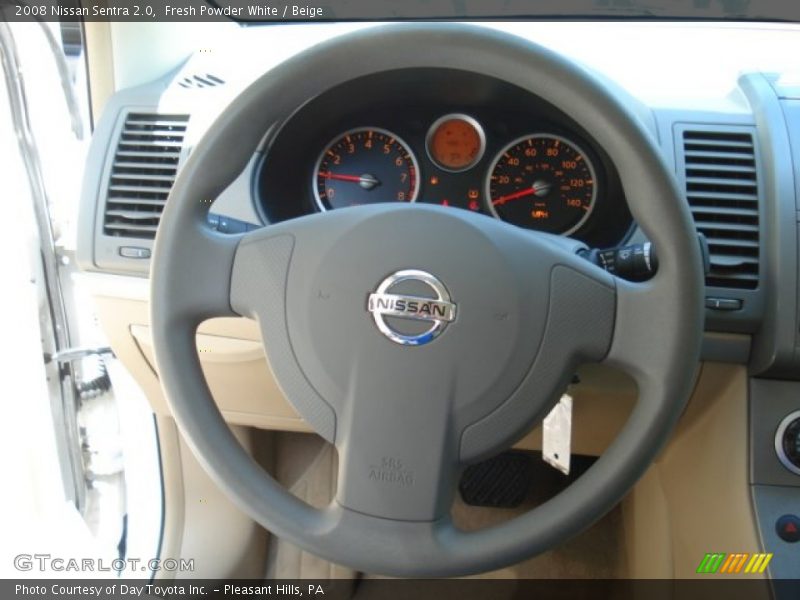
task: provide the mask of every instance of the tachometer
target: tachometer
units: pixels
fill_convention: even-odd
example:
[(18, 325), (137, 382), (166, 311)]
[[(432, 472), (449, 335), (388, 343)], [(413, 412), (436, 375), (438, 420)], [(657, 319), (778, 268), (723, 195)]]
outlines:
[(321, 211), (349, 206), (397, 201), (412, 202), (416, 199), (419, 187), (419, 171), (416, 159), (406, 144), (391, 132), (377, 128), (357, 128), (342, 134), (326, 146), (318, 160), (313, 175), (313, 187), (316, 201)]
[(549, 134), (533, 134), (517, 139), (506, 146), (493, 161), (486, 184), (486, 201), (490, 212), (496, 217), (522, 227), (553, 233), (568, 235), (578, 230), (588, 219), (595, 205), (597, 190), (595, 169), (587, 155), (574, 143), (560, 136)]

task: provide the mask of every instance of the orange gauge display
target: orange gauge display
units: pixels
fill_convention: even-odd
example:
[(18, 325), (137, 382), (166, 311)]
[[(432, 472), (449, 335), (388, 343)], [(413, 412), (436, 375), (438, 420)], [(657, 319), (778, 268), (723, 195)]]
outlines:
[(459, 114), (450, 114), (436, 120), (429, 130), (426, 141), (426, 145), (429, 156), (436, 165), (445, 170), (455, 172), (467, 170), (479, 162), (483, 155), (485, 148), (485, 135), (481, 126), (475, 119), (467, 115)]

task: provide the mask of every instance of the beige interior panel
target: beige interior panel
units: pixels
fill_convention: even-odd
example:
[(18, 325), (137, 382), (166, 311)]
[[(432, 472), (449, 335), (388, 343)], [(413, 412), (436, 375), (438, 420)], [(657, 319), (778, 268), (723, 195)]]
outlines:
[[(199, 577), (205, 579), (256, 578), (262, 577), (268, 542), (268, 533), (234, 505), (205, 472), (181, 437), (172, 418), (164, 416), (158, 418), (158, 431), (162, 460), (162, 477), (164, 489), (164, 529), (162, 539), (161, 561), (168, 558), (194, 560), (193, 572), (159, 572), (159, 578), (190, 578)], [(245, 449), (252, 453), (251, 431), (242, 427), (232, 427), (231, 430)]]
[[(180, 435), (173, 419), (166, 416), (158, 416), (157, 421), (157, 431), (161, 468), (161, 472), (163, 491), (163, 503), (162, 530), (160, 554), (161, 559), (181, 557), (181, 548), (185, 523), (185, 503)], [(174, 577), (182, 577), (184, 573), (174, 574), (166, 571), (157, 573), (157, 578), (164, 579), (170, 579)]]
[[(572, 440), (572, 453), (598, 457), (613, 441), (626, 421), (637, 399), (637, 389), (634, 381), (623, 373), (600, 365), (586, 364), (578, 370), (579, 384), (570, 386), (568, 392), (573, 397)], [(542, 450), (542, 429), (540, 424), (515, 445), (516, 448), (530, 450)]]
[[(285, 399), (269, 369), (260, 342), (199, 333), (197, 337), (198, 355), (211, 392), (226, 419), (230, 423), (300, 431), (308, 429), (296, 412)], [(149, 328), (143, 326), (134, 326), (131, 331), (151, 369), (156, 370)]]
[[(631, 577), (664, 577), (687, 578), (698, 577), (696, 569), (707, 552), (733, 553), (761, 551), (751, 500), (748, 477), (747, 374), (744, 366), (705, 362), (692, 398), (671, 440), (657, 461), (623, 503), (627, 542), (626, 546)], [(766, 577), (740, 574), (736, 577)], [(670, 553), (664, 553), (664, 547), (669, 547)]]
[[(223, 318), (209, 320), (201, 325), (197, 339), (198, 355), (207, 381), (218, 406), (228, 423), (292, 431), (310, 431), (310, 429), (286, 400), (279, 388), (267, 363), (260, 340), (260, 335), (256, 322), (241, 318)], [(147, 302), (104, 297), (96, 297), (98, 315), (116, 354), (141, 386), (157, 414), (168, 415), (169, 410), (156, 375), (152, 344), (148, 325), (149, 318)]]
[(672, 578), (675, 571), (672, 559), (673, 553), (673, 542), (671, 536), (669, 509), (657, 467), (651, 467), (622, 502), (622, 509), (625, 537), (626, 562), (628, 570), (625, 577), (638, 578), (667, 579)]
[[(228, 363), (249, 362), (262, 359), (264, 355), (262, 345), (259, 341), (198, 333), (196, 337), (197, 343), (197, 350), (200, 358), (209, 363)], [(131, 333), (139, 345), (149, 352), (153, 352), (153, 346), (150, 328), (142, 325), (130, 325)]]

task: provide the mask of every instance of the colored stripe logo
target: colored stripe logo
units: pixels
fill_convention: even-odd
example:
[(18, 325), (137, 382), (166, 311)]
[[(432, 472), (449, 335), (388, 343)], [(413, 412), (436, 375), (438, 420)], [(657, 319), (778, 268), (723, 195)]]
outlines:
[(734, 553), (730, 554), (722, 553), (707, 553), (698, 567), (696, 572), (700, 574), (759, 574), (764, 573), (773, 556), (773, 553)]

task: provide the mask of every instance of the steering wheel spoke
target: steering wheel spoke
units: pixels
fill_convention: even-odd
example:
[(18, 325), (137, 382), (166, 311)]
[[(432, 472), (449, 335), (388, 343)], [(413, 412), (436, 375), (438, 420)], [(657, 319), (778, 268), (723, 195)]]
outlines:
[(433, 521), (445, 514), (452, 504), (458, 468), (453, 413), (454, 390), (448, 373), (436, 374), (436, 365), (429, 365), (428, 373), (420, 372), (410, 379), (402, 370), (380, 377), (370, 377), (369, 373), (380, 367), (375, 362), (382, 359), (367, 354), (353, 359), (352, 386), (338, 415), (337, 447), (339, 454), (339, 478), (337, 500), (342, 506), (360, 513), (397, 521)]
[[(643, 368), (656, 360), (652, 355), (662, 333), (664, 315), (655, 314), (654, 295), (658, 293), (658, 287), (651, 282), (639, 283), (630, 282), (620, 278), (615, 278), (616, 300), (616, 316), (613, 339), (604, 363), (622, 370), (633, 376), (641, 374)], [(646, 338), (650, 343), (642, 343)]]
[[(675, 280), (669, 272), (675, 265), (664, 263), (657, 276), (647, 282), (635, 283), (616, 278), (616, 317), (612, 343), (603, 363), (626, 372), (638, 383), (640, 402), (665, 403), (664, 396), (674, 393), (669, 387), (669, 382), (680, 381), (687, 370), (693, 371), (698, 347), (685, 345), (686, 329), (702, 330), (702, 312), (690, 306), (695, 300), (694, 296), (686, 294), (680, 287), (670, 283)], [(689, 322), (676, 323), (676, 314), (692, 314), (693, 318)]]
[(153, 302), (169, 306), (170, 318), (187, 322), (195, 326), (209, 317), (235, 316), (230, 303), (230, 286), (232, 269), (238, 241), (241, 236), (231, 236), (220, 234), (210, 229), (201, 222), (191, 222), (184, 230), (179, 238), (161, 235), (157, 239), (157, 249), (153, 266), (153, 277), (158, 279), (154, 288)]

